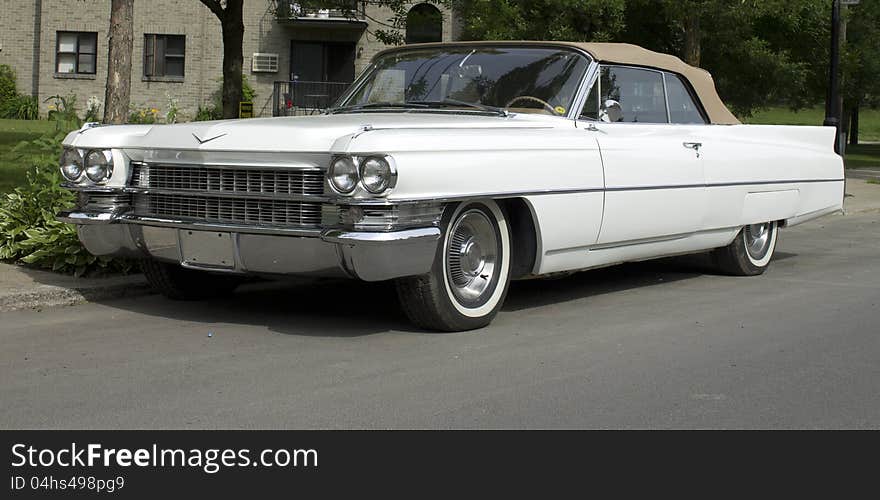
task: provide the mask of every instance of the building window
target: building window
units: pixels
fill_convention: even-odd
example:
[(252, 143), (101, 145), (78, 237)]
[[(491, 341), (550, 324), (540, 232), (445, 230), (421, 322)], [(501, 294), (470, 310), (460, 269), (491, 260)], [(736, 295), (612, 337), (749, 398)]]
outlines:
[(184, 79), (185, 56), (185, 35), (177, 35), (146, 34), (144, 48), (144, 77), (148, 79), (154, 78), (161, 79), (176, 79), (180, 80)]
[(57, 32), (56, 63), (56, 74), (77, 74), (94, 75), (96, 71), (97, 37), (97, 33), (83, 32)]
[(405, 42), (408, 44), (415, 43), (438, 42), (442, 40), (442, 35), (443, 23), (442, 14), (438, 8), (432, 5), (425, 3), (421, 3), (411, 8), (407, 15)]

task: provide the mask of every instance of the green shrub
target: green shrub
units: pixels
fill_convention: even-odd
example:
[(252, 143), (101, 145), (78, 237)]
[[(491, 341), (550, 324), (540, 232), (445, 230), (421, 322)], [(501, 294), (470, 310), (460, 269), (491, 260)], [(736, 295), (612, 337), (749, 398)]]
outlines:
[(27, 158), (29, 167), (27, 184), (5, 195), (0, 201), (0, 260), (17, 261), (36, 266), (79, 276), (89, 273), (104, 272), (128, 272), (132, 266), (130, 261), (94, 256), (88, 253), (78, 240), (74, 226), (57, 221), (54, 215), (59, 211), (70, 208), (74, 204), (75, 195), (60, 186), (62, 180), (57, 165), (64, 134), (58, 134), (19, 144), (16, 148), (38, 151)]
[(67, 96), (56, 95), (46, 98), (45, 103), (50, 101), (54, 102), (49, 106), (48, 119), (56, 122), (56, 132), (67, 131), (76, 129), (82, 126), (82, 122), (77, 114), (76, 105), (77, 98), (75, 94), (70, 94)]
[[(219, 81), (219, 88), (212, 93), (211, 104), (203, 106), (199, 105), (194, 121), (199, 121), (218, 120), (223, 118), (222, 95), (222, 78)], [(242, 98), (243, 102), (253, 102), (257, 96), (256, 92), (250, 85), (244, 73), (242, 76)]]
[(147, 107), (140, 108), (132, 106), (128, 121), (129, 124), (156, 124), (159, 111), (157, 108)]
[(4, 101), (0, 106), (0, 118), (26, 120), (35, 120), (39, 118), (39, 106), (36, 97), (20, 94), (12, 98)]
[(16, 76), (14, 71), (9, 65), (2, 64), (0, 67), (0, 105), (2, 105), (8, 100), (15, 98), (18, 94), (16, 86)]
[(33, 120), (39, 118), (39, 107), (36, 98), (26, 95), (17, 93), (16, 82), (16, 77), (14, 72), (9, 65), (0, 65), (0, 118)]

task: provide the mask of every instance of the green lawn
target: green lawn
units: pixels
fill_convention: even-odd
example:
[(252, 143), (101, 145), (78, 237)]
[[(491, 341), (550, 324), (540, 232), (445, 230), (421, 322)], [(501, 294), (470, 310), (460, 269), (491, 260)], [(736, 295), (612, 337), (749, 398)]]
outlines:
[[(745, 120), (747, 123), (758, 124), (808, 125), (822, 125), (824, 118), (824, 108), (818, 108), (807, 109), (795, 112), (785, 108), (771, 108), (757, 113)], [(876, 142), (880, 140), (880, 109), (862, 109), (860, 113), (860, 141)]]
[(45, 134), (55, 132), (55, 122), (40, 120), (29, 121), (0, 119), (0, 193), (9, 191), (25, 182), (25, 167), (21, 162), (22, 157), (28, 156), (29, 150), (12, 151), (19, 142), (33, 140)]
[(858, 168), (863, 169), (867, 168), (876, 169), (880, 169), (880, 144), (861, 144), (857, 146), (847, 146), (846, 155), (846, 160), (847, 168)]

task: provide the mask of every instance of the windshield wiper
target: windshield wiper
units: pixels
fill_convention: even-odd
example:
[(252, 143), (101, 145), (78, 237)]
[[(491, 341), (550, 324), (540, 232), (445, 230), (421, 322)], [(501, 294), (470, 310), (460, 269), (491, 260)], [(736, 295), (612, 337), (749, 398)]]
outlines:
[(508, 116), (510, 112), (506, 109), (480, 103), (475, 103), (448, 98), (437, 101), (409, 101), (409, 103), (421, 104), (429, 106), (443, 106), (448, 107), (461, 106), (480, 110), (497, 114), (501, 116)]
[(363, 109), (399, 108), (404, 109), (423, 109), (428, 107), (427, 104), (412, 102), (372, 102), (374, 103), (369, 103), (333, 108), (327, 110), (328, 114), (332, 114), (340, 112), (355, 111)]

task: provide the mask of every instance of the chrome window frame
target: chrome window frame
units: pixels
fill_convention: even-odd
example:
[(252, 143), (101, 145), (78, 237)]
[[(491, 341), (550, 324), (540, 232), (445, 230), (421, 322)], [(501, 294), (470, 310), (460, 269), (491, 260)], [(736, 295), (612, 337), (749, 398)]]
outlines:
[[(578, 110), (575, 116), (575, 120), (580, 121), (599, 121), (588, 118), (582, 118), (581, 112), (586, 102), (586, 98), (593, 85), (599, 85), (598, 90), (597, 97), (599, 101), (599, 109), (601, 110), (602, 89), (601, 86), (601, 70), (605, 67), (616, 67), (647, 71), (661, 74), (661, 80), (663, 85), (664, 99), (666, 111), (667, 122), (617, 122), (618, 124), (639, 125), (686, 125), (690, 126), (709, 125), (711, 124), (705, 109), (687, 79), (677, 73), (656, 68), (644, 66), (595, 62), (597, 69), (592, 81), (587, 87), (584, 100), (576, 109)], [(686, 90), (696, 106), (698, 112), (703, 120), (703, 123), (672, 123), (667, 81), (667, 79), (670, 75), (680, 79)]]

